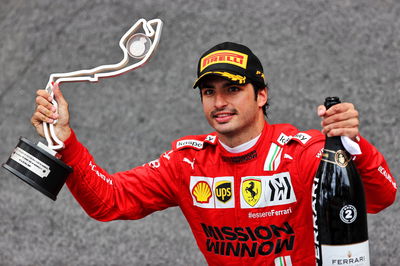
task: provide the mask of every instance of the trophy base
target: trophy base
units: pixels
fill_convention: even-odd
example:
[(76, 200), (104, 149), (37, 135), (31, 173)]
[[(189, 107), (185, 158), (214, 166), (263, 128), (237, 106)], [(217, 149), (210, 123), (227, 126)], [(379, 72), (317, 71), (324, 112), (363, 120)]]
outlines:
[(72, 172), (72, 168), (67, 165), (63, 162), (55, 157), (45, 150), (25, 138), (21, 137), (14, 151), (6, 163), (1, 165), (6, 169), (48, 197), (55, 201), (59, 192), (64, 184), (68, 176)]

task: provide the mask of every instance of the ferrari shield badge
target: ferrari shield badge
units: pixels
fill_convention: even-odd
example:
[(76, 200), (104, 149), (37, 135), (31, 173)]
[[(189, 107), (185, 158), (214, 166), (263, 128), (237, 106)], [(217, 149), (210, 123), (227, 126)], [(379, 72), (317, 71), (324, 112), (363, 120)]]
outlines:
[(242, 194), (243, 198), (249, 205), (253, 207), (259, 202), (262, 192), (262, 187), (261, 180), (259, 179), (250, 178), (248, 179), (243, 181), (242, 186)]

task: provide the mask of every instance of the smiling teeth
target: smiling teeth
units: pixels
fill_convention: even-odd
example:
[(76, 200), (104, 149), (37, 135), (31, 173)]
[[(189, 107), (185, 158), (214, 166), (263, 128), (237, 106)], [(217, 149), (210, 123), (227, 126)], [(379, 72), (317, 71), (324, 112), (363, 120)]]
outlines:
[(231, 114), (220, 114), (216, 115), (216, 117), (225, 117), (233, 115)]

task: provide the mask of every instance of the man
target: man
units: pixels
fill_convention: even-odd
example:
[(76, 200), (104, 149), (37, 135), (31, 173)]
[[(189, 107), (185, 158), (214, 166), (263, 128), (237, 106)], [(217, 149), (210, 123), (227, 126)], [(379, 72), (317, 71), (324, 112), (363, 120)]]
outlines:
[(367, 198), (367, 212), (375, 213), (390, 205), (395, 200), (396, 184), (382, 155), (359, 134), (358, 112), (351, 103), (341, 103), (327, 110), (320, 105), (317, 114), (322, 117), (322, 133), (316, 130), (301, 132), (289, 124), (271, 125), (264, 118), (268, 104), (268, 92), (261, 63), (249, 48), (239, 44), (226, 42), (213, 47), (201, 56), (198, 66), (198, 78), (193, 87), (199, 87), (203, 109), (206, 119), (216, 132), (204, 135), (184, 137), (172, 143), (172, 149), (161, 155), (159, 159), (133, 169), (111, 175), (98, 166), (91, 155), (78, 140), (69, 126), (69, 115), (66, 101), (57, 87), (53, 92), (59, 105), (58, 115), (51, 103), (51, 98), (47, 92), (40, 90), (36, 101), (38, 106), (31, 121), (43, 137), (42, 121), (51, 123), (57, 118), (56, 134), (65, 144), (65, 148), (60, 152), (64, 161), (75, 169), (67, 181), (67, 185), (80, 204), (90, 216), (101, 221), (108, 221), (116, 219), (139, 219), (153, 212), (173, 206), (180, 206), (189, 223), (201, 251), (210, 265), (277, 265), (281, 261), (295, 265), (315, 265), (311, 196), (313, 179), (320, 160), (320, 152), (324, 144), (325, 136), (346, 136), (347, 143), (358, 144), (362, 152), (354, 161), (363, 179)]

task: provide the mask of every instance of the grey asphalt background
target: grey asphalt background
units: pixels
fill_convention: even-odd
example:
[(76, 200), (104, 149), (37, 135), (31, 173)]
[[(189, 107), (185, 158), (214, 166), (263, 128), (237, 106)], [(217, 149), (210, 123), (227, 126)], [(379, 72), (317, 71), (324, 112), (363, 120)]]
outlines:
[[(140, 18), (161, 18), (164, 22), (164, 28), (158, 52), (149, 63), (142, 68), (119, 77), (102, 80), (96, 84), (83, 83), (63, 84), (61, 88), (70, 104), (72, 125), (79, 138), (89, 149), (101, 166), (111, 172), (125, 170), (157, 158), (162, 152), (169, 149), (169, 142), (181, 136), (212, 131), (203, 118), (198, 93), (190, 89), (195, 78), (196, 64), (199, 55), (214, 44), (229, 40), (249, 45), (262, 61), (270, 87), (271, 106), (268, 117), (271, 123), (289, 122), (302, 129), (319, 128), (319, 120), (315, 114), (315, 108), (326, 96), (335, 95), (355, 104), (360, 112), (361, 133), (385, 154), (394, 176), (398, 176), (400, 147), (399, 139), (400, 87), (399, 61), (400, 51), (400, 2), (395, 0), (339, 1), (217, 1), (195, 0), (163, 1), (152, 0), (140, 1), (125, 0), (113, 1), (83, 0), (79, 1), (23, 0), (0, 0), (0, 123), (1, 133), (0, 162), (5, 162), (17, 143), (20, 135), (35, 141), (39, 139), (29, 121), (34, 108), (35, 91), (45, 86), (50, 73), (73, 71), (121, 61), (122, 53), (118, 46), (119, 38)], [(57, 201), (53, 202), (1, 168), (0, 175), (0, 265), (203, 265), (205, 262), (179, 209), (175, 208), (154, 214), (138, 221), (97, 222), (87, 216), (65, 187), (60, 193)], [(376, 215), (369, 215), (369, 231), (372, 265), (397, 265), (400, 261), (399, 238), (399, 205), (397, 200), (394, 205)]]

